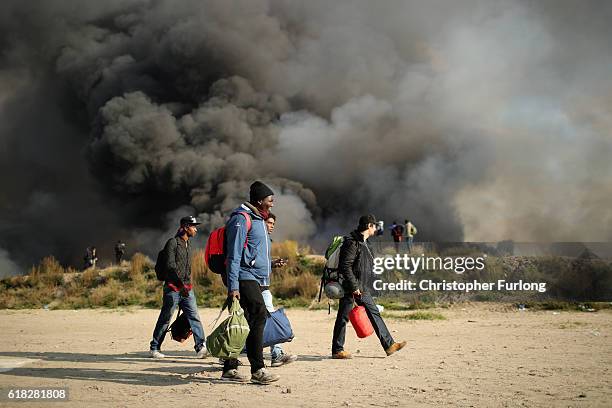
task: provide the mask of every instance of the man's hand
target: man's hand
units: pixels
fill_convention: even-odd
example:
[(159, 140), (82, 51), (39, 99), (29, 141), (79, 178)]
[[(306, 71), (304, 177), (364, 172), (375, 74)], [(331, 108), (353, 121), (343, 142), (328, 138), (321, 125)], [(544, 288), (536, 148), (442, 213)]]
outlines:
[(357, 290), (353, 292), (353, 295), (357, 297), (360, 297), (361, 296), (361, 292), (358, 288)]
[(180, 295), (183, 297), (189, 297), (189, 290), (187, 288), (183, 287), (180, 290)]
[(232, 298), (230, 299), (233, 300), (233, 298), (238, 298), (236, 299), (240, 300), (240, 292), (237, 290), (233, 291), (230, 291), (228, 294), (228, 298)]

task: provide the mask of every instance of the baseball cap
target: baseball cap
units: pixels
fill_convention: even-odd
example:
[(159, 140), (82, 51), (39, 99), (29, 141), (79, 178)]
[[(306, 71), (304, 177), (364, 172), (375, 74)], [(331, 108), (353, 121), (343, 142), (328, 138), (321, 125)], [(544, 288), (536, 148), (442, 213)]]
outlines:
[(193, 216), (187, 216), (180, 219), (180, 224), (181, 226), (192, 225), (197, 225), (202, 224)]

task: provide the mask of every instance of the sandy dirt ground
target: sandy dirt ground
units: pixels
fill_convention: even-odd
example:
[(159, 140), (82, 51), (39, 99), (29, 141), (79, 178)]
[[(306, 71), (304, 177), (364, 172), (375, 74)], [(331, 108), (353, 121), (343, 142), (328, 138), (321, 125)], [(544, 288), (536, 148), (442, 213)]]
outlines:
[[(466, 304), (439, 310), (448, 320), (420, 321), (387, 318), (387, 323), (395, 339), (408, 341), (407, 348), (387, 359), (375, 336), (359, 340), (349, 324), (346, 348), (354, 353), (353, 360), (330, 360), (329, 353), (334, 315), (328, 316), (326, 311), (288, 310), (297, 338), (284, 349), (301, 357), (298, 362), (272, 370), (283, 378), (271, 386), (220, 383), (221, 367), (214, 358), (195, 360), (192, 339), (182, 345), (167, 338), (162, 348), (170, 357), (163, 360), (151, 360), (146, 352), (158, 311), (146, 310), (0, 311), (0, 388), (4, 394), (13, 387), (69, 387), (69, 402), (14, 403), (0, 398), (0, 406), (141, 407), (175, 406), (214, 407), (416, 407), (423, 406), (500, 407), (612, 407), (612, 312), (583, 313), (577, 312), (523, 311), (492, 304)], [(208, 334), (217, 310), (205, 309), (200, 311)], [(247, 375), (249, 366), (240, 368)]]

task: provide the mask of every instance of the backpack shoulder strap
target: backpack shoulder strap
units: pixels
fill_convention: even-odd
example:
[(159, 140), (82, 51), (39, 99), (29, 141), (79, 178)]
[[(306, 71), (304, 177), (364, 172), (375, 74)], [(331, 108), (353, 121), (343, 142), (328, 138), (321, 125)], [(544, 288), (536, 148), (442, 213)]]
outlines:
[(237, 212), (244, 216), (246, 220), (247, 227), (247, 231), (248, 233), (251, 229), (252, 225), (252, 221), (250, 215), (245, 211), (244, 211)]
[(242, 215), (245, 217), (246, 221), (247, 231), (247, 235), (245, 240), (244, 247), (246, 248), (248, 244), (248, 231), (249, 233), (252, 227), (252, 221), (250, 216), (247, 212), (243, 211), (241, 211), (238, 213)]

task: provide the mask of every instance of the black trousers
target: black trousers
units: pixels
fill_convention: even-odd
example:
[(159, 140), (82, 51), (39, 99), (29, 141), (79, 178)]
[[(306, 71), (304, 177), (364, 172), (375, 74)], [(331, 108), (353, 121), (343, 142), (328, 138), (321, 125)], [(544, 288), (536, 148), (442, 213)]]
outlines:
[[(245, 317), (248, 322), (250, 330), (246, 342), (247, 355), (251, 368), (251, 373), (253, 373), (264, 367), (265, 367), (263, 355), (263, 333), (266, 321), (267, 311), (261, 292), (260, 286), (257, 281), (247, 280), (245, 281), (239, 281), (240, 304), (245, 313)], [(225, 372), (231, 369), (235, 369), (239, 366), (237, 359), (229, 359), (225, 361), (223, 371)]]
[[(394, 341), (382, 318), (378, 309), (371, 295), (367, 292), (363, 292), (360, 298), (355, 298), (356, 303), (365, 307), (368, 317), (373, 326), (375, 332), (379, 339), (382, 346), (385, 350), (392, 345)], [(339, 306), (333, 332), (332, 347), (332, 354), (337, 353), (344, 350), (345, 337), (346, 331), (346, 326), (349, 319), (349, 314), (354, 306), (353, 301), (353, 295), (349, 293), (339, 300)]]

